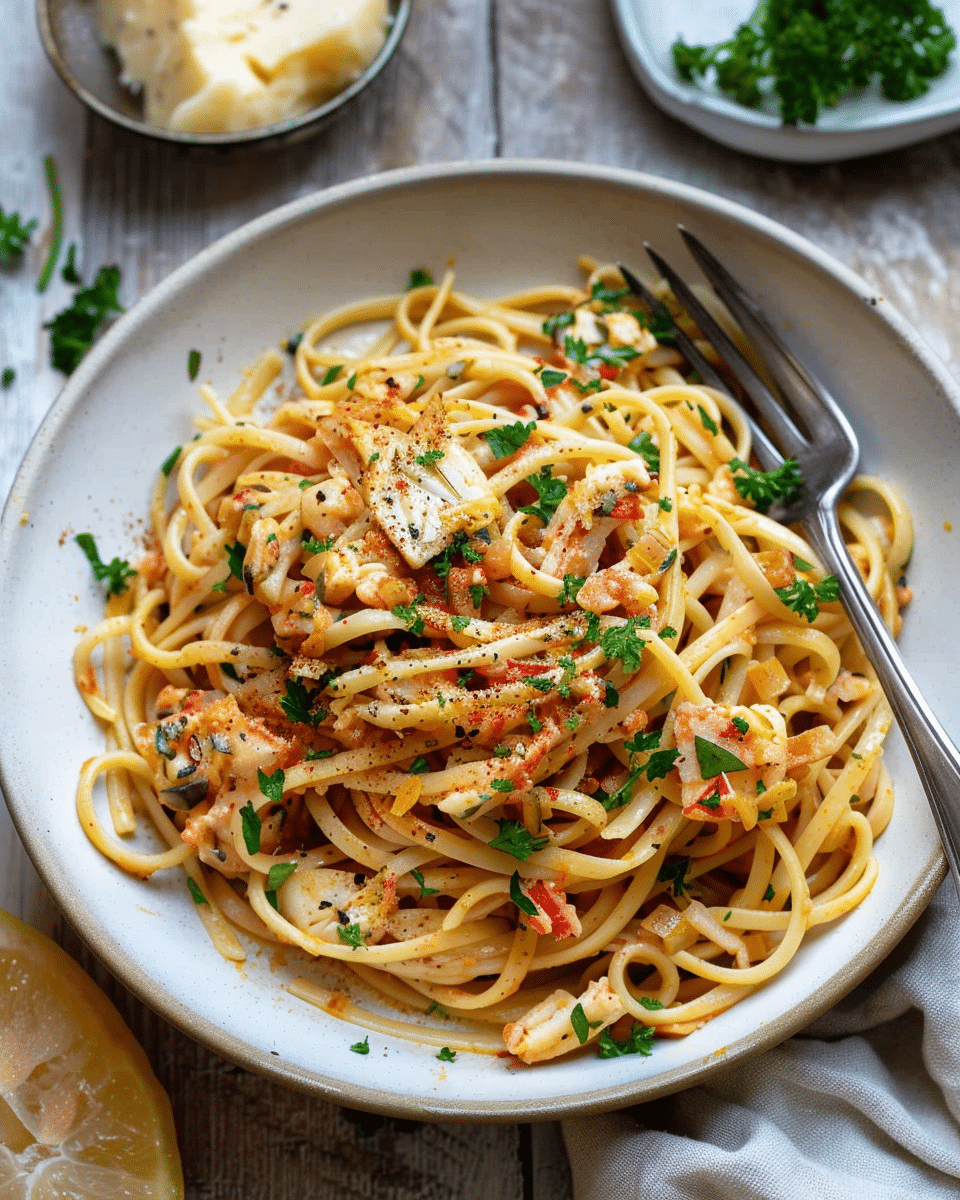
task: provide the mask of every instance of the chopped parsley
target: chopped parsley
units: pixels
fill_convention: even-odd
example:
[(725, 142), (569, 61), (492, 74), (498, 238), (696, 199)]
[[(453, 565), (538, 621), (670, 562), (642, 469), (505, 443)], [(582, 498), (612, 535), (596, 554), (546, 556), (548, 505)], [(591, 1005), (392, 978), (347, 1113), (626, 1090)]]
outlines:
[(746, 734), (750, 728), (749, 723), (746, 719), (736, 716), (732, 718), (732, 725), (742, 734)]
[(200, 888), (192, 878), (188, 876), (187, 880), (188, 888), (194, 903), (198, 905), (210, 904)]
[(188, 354), (188, 377), (191, 382), (195, 381), (199, 372), (202, 359), (201, 351), (195, 349), (191, 349)]
[(259, 790), (265, 797), (274, 803), (280, 804), (283, 795), (285, 780), (285, 772), (279, 768), (269, 775), (258, 767), (257, 774)]
[(243, 565), (246, 553), (247, 547), (239, 541), (232, 545), (226, 544), (224, 547), (227, 557), (230, 573), (237, 578), (243, 581)]
[(661, 1001), (654, 997), (641, 996), (639, 999), (641, 1006), (648, 1011), (657, 1011), (661, 1010), (665, 1007)]
[(306, 750), (306, 761), (314, 761), (321, 760), (332, 757), (335, 752), (331, 749), (311, 749)]
[(444, 457), (444, 451), (435, 449), (424, 451), (423, 454), (415, 456), (415, 462), (422, 466), (431, 466)]
[(302, 331), (287, 339), (283, 346), (290, 355), (295, 355), (303, 337), (303, 333)]
[(435, 1057), (437, 1059), (444, 1062), (454, 1062), (456, 1058), (456, 1051), (444, 1045)]
[(350, 391), (353, 391), (356, 385), (357, 379), (357, 373), (355, 372), (347, 379), (347, 386)]
[(637, 629), (647, 627), (642, 624), (643, 618), (629, 617), (624, 626), (613, 626), (603, 631), (599, 639), (601, 648), (608, 659), (618, 659), (626, 672), (631, 674), (636, 672), (640, 667), (644, 641), (637, 633)]
[(61, 273), (61, 277), (64, 282), (78, 287), (82, 281), (76, 266), (76, 256), (77, 248), (76, 243), (72, 242), (68, 248), (67, 255)]
[(532, 486), (538, 495), (539, 503), (535, 505), (522, 506), (519, 511), (525, 514), (530, 514), (538, 517), (544, 525), (548, 525), (561, 502), (567, 494), (567, 486), (564, 480), (553, 478), (551, 466), (545, 465), (538, 474), (526, 477), (526, 482)]
[(6, 214), (0, 205), (0, 263), (10, 263), (22, 256), (38, 223), (35, 218), (25, 222), (17, 212)]
[(543, 730), (543, 724), (532, 710), (527, 713), (526, 719), (531, 731), (535, 734)]
[(329, 536), (322, 539), (316, 539), (312, 537), (307, 537), (302, 540), (302, 548), (307, 554), (312, 555), (328, 552), (333, 548), (335, 541), (334, 536)]
[(567, 311), (549, 317), (545, 319), (542, 325), (542, 329), (544, 334), (552, 339), (556, 339), (557, 334), (563, 329), (573, 324), (575, 319), (575, 314), (571, 311)]
[(484, 435), (485, 440), (496, 458), (504, 458), (516, 452), (527, 442), (531, 433), (535, 431), (537, 427), (535, 420), (525, 424), (521, 420), (513, 424), (492, 428), (486, 431)]
[(774, 899), (776, 894), (772, 884), (768, 884), (765, 892), (763, 898), (764, 901), (770, 901)]
[(660, 451), (649, 432), (641, 431), (630, 440), (628, 447), (643, 458), (650, 474), (660, 474)]
[(702, 405), (697, 406), (703, 428), (716, 437), (719, 432), (717, 424)]
[(361, 1055), (365, 1055), (369, 1054), (369, 1035), (367, 1035), (362, 1042), (356, 1042), (348, 1048), (353, 1052)]
[(272, 865), (269, 871), (265, 890), (266, 898), (273, 908), (278, 910), (277, 891), (295, 871), (297, 864), (293, 862), (282, 862)]
[(603, 704), (607, 708), (616, 708), (620, 700), (619, 693), (616, 687), (607, 680), (603, 680), (604, 694)]
[(529, 916), (535, 916), (539, 911), (536, 904), (521, 890), (519, 872), (515, 871), (511, 878), (509, 891), (511, 899), (520, 910), (525, 914)]
[(635, 1022), (631, 1034), (623, 1042), (619, 1042), (610, 1034), (609, 1030), (603, 1030), (598, 1037), (598, 1058), (610, 1058), (636, 1054), (648, 1057), (651, 1055), (654, 1035), (654, 1029), (639, 1022)]
[(12, 367), (6, 366), (0, 374), (0, 387), (5, 389), (10, 387), (16, 378), (16, 370)]
[(423, 756), (418, 756), (413, 761), (408, 769), (408, 773), (413, 774), (420, 774), (429, 773), (430, 767), (428, 760)]
[(315, 726), (320, 725), (327, 715), (327, 711), (324, 707), (314, 708), (315, 695), (311, 695), (304, 683), (297, 679), (287, 679), (285, 689), (285, 695), (279, 699), (279, 703), (288, 719), (293, 723), (300, 723)]
[(50, 349), (52, 365), (66, 375), (71, 375), (92, 345), (100, 328), (112, 313), (119, 313), (124, 310), (119, 301), (118, 292), (121, 276), (117, 267), (101, 267), (93, 284), (89, 287), (77, 291), (71, 305), (54, 316), (44, 327), (50, 330)]
[(714, 778), (724, 772), (730, 771), (734, 772), (747, 769), (746, 764), (736, 756), (725, 749), (699, 736), (695, 736), (694, 741), (696, 755), (702, 777), (704, 780)]
[(581, 338), (577, 339), (568, 335), (564, 337), (563, 350), (564, 354), (567, 359), (580, 365), (584, 365), (588, 362), (589, 354), (587, 343)]
[(787, 607), (806, 618), (808, 622), (813, 622), (819, 614), (819, 602), (827, 603), (839, 600), (839, 582), (832, 574), (819, 583), (813, 584), (798, 578), (784, 588), (775, 588), (774, 591)]
[(413, 869), (410, 873), (418, 885), (420, 890), (418, 899), (422, 899), (428, 896), (438, 894), (438, 889), (429, 888), (425, 884), (424, 877), (421, 871), (417, 869)]
[(755, 470), (737, 458), (732, 458), (729, 463), (735, 488), (743, 498), (751, 500), (759, 512), (766, 513), (773, 503), (778, 502), (785, 508), (789, 508), (801, 499), (804, 493), (804, 483), (797, 460), (793, 458), (786, 459), (780, 467), (772, 471)]
[(675, 897), (681, 896), (689, 887), (686, 877), (690, 862), (689, 857), (669, 858), (661, 867), (656, 880), (669, 884)]
[(471, 623), (472, 618), (460, 615), (452, 615), (451, 622), (452, 627), (455, 632), (463, 632)]
[(341, 364), (334, 364), (326, 371), (321, 382), (321, 386), (325, 386), (331, 384), (337, 380), (343, 368)]
[(648, 753), (658, 748), (662, 735), (662, 730), (649, 732), (639, 731), (633, 739), (624, 743), (625, 747), (629, 753)]
[(362, 947), (365, 948), (363, 933), (360, 926), (354, 923), (344, 926), (338, 924), (336, 928), (338, 939), (341, 943), (351, 946), (354, 951)]
[(810, 563), (798, 556), (794, 555), (793, 561), (795, 569), (800, 572), (808, 572), (814, 570), (814, 565)]
[(99, 581), (108, 583), (108, 595), (118, 595), (127, 590), (128, 585), (127, 580), (137, 574), (136, 570), (130, 567), (128, 562), (115, 557), (108, 563), (102, 563), (93, 535), (86, 533), (76, 535), (75, 540), (87, 558), (93, 571), (94, 577)]
[(632, 798), (632, 791), (634, 786), (643, 775), (644, 768), (638, 768), (631, 771), (622, 785), (613, 794), (607, 794), (601, 787), (595, 794), (595, 798), (599, 799), (606, 811), (612, 811), (628, 804)]
[(522, 823), (498, 818), (499, 833), (488, 843), (491, 848), (503, 851), (524, 862), (534, 853), (544, 849), (549, 843), (549, 837), (535, 838)]
[(765, 820), (769, 819), (772, 816), (773, 810), (772, 808), (760, 811), (759, 809), (757, 815), (758, 821)]
[(260, 844), (262, 824), (261, 818), (254, 808), (252, 802), (248, 801), (240, 810), (243, 838), (248, 853), (252, 855), (260, 852)]
[(566, 372), (548, 368), (544, 368), (539, 373), (540, 381), (545, 389), (549, 389), (563, 383), (568, 377)]
[(418, 610), (418, 605), (423, 602), (424, 598), (421, 593), (414, 600), (411, 605), (395, 605), (391, 610), (392, 615), (404, 622), (408, 631), (416, 636), (422, 635), (424, 631), (424, 621)]
[(489, 588), (481, 584), (472, 584), (468, 589), (474, 608), (479, 610), (484, 597), (489, 596)]
[(168, 456), (161, 465), (161, 471), (164, 476), (168, 477), (179, 458), (182, 451), (182, 446), (177, 446)]
[(412, 290), (418, 288), (431, 285), (435, 282), (432, 274), (427, 270), (423, 268), (416, 268), (410, 271), (408, 286), (408, 290)]
[(583, 1045), (589, 1038), (590, 1032), (602, 1024), (602, 1020), (589, 1021), (581, 1003), (578, 1002), (572, 1010), (570, 1020), (572, 1026), (580, 1044)]
[(492, 779), (490, 785), (493, 790), (502, 793), (512, 793), (514, 790), (514, 784), (512, 780), (502, 778)]
[(562, 586), (557, 598), (558, 603), (562, 605), (575, 602), (580, 590), (586, 581), (586, 577), (580, 577), (569, 574), (564, 574), (562, 582)]

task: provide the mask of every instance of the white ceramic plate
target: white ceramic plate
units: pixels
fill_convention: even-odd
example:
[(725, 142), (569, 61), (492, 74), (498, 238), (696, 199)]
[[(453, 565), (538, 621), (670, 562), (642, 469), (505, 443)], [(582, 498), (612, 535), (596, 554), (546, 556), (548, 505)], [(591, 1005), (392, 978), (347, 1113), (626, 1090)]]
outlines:
[[(765, 157), (796, 162), (823, 162), (864, 156), (908, 145), (960, 127), (960, 58), (955, 50), (946, 74), (934, 81), (924, 97), (907, 103), (895, 103), (884, 99), (877, 88), (843, 98), (834, 109), (823, 110), (816, 126), (787, 127), (781, 124), (775, 102), (760, 110), (747, 109), (723, 95), (712, 82), (685, 83), (676, 73), (670, 48), (679, 35), (689, 44), (714, 44), (729, 39), (737, 25), (750, 18), (756, 0), (662, 0), (610, 0), (626, 56), (643, 87), (662, 109), (724, 145)], [(960, 30), (960, 0), (937, 0), (953, 30)]]
[(188, 350), (201, 348), (204, 372), (224, 394), (260, 349), (299, 328), (306, 314), (404, 286), (412, 266), (440, 268), (453, 255), (462, 288), (492, 297), (547, 280), (578, 281), (577, 254), (624, 258), (643, 269), (642, 238), (649, 238), (693, 275), (674, 228), (680, 219), (736, 265), (797, 349), (843, 401), (862, 438), (865, 465), (902, 487), (917, 518), (918, 544), (910, 579), (916, 590), (902, 638), (907, 658), (955, 737), (960, 734), (960, 711), (954, 701), (957, 648), (929, 635), (960, 624), (960, 560), (943, 521), (958, 518), (954, 477), (960, 442), (956, 387), (919, 338), (857, 278), (791, 232), (731, 203), (678, 184), (611, 169), (551, 163), (498, 163), (405, 170), (348, 184), (294, 203), (238, 230), (176, 272), (118, 322), (71, 378), (28, 452), (0, 525), (0, 678), (0, 759), (4, 792), (28, 852), (68, 918), (125, 984), (172, 1023), (242, 1066), (351, 1105), (424, 1118), (526, 1119), (609, 1108), (681, 1088), (796, 1031), (855, 984), (889, 950), (922, 910), (943, 872), (939, 842), (911, 764), (897, 738), (887, 752), (899, 793), (896, 814), (879, 844), (880, 880), (860, 909), (811, 938), (779, 979), (685, 1040), (659, 1042), (651, 1058), (575, 1058), (532, 1069), (512, 1067), (504, 1060), (461, 1053), (453, 1064), (439, 1063), (432, 1048), (371, 1034), (368, 1057), (348, 1050), (363, 1033), (290, 996), (284, 982), (314, 966), (290, 952), (285, 963), (255, 946), (242, 970), (220, 959), (202, 929), (179, 871), (138, 883), (101, 857), (81, 832), (74, 811), (75, 783), (82, 760), (102, 749), (101, 733), (73, 688), (70, 661), (79, 625), (98, 621), (103, 597), (71, 535), (93, 532), (105, 556), (133, 554), (156, 471), (172, 446), (189, 438), (199, 402), (186, 374)]

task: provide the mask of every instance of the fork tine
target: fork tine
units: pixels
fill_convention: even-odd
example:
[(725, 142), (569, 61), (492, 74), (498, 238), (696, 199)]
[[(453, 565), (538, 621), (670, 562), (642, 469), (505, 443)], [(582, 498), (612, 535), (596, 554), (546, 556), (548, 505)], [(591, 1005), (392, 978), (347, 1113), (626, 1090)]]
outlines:
[[(727, 395), (731, 395), (729, 386), (713, 365), (704, 356), (686, 332), (676, 326), (672, 338), (677, 347), (705, 384)], [(767, 435), (748, 415), (752, 433), (753, 451), (764, 470), (774, 470), (782, 466), (783, 458)], [(648, 306), (652, 313), (661, 302), (640, 278), (623, 263), (617, 263), (618, 268), (631, 291)]]
[(788, 403), (814, 443), (836, 434), (838, 424), (858, 454), (856, 437), (844, 415), (827, 391), (795, 358), (785, 346), (755, 301), (695, 235), (681, 225), (678, 228), (690, 252), (718, 295), (755, 344), (773, 373)]
[(643, 246), (657, 268), (668, 282), (674, 294), (696, 321), (701, 330), (713, 344), (773, 430), (774, 438), (785, 456), (795, 456), (806, 448), (806, 440), (787, 415), (783, 408), (723, 328), (681, 277), (646, 241)]

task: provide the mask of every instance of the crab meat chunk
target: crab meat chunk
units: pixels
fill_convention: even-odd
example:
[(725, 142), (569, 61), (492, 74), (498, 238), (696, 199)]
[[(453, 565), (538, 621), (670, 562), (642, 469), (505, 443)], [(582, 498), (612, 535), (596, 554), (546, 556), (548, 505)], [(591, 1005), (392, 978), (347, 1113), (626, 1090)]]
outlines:
[(517, 1021), (506, 1025), (503, 1031), (504, 1042), (508, 1051), (528, 1064), (548, 1060), (577, 1047), (579, 1039), (571, 1020), (575, 1008), (580, 1005), (589, 1028), (588, 1041), (594, 1039), (602, 1030), (616, 1021), (625, 1011), (604, 977), (591, 983), (578, 998), (563, 989), (558, 989), (532, 1008)]
[(759, 811), (774, 810), (779, 820), (783, 803), (795, 793), (796, 783), (784, 780), (788, 762), (786, 730), (781, 716), (768, 706), (736, 706), (683, 703), (678, 707), (674, 727), (676, 746), (681, 752), (677, 764), (682, 786), (681, 791), (684, 816), (704, 820), (730, 819), (741, 822), (747, 830), (756, 824)]
[(365, 874), (312, 866), (300, 866), (281, 886), (277, 891), (278, 910), (288, 921), (321, 941), (337, 944), (345, 944), (337, 929), (357, 928), (363, 943), (374, 944), (383, 937), (398, 903), (395, 874), (383, 870), (368, 878)]
[(472, 533), (500, 517), (502, 507), (477, 462), (447, 430), (443, 400), (436, 395), (408, 432), (383, 424), (376, 425), (345, 413), (338, 421), (345, 435), (355, 449), (364, 466), (359, 489), (383, 531), (410, 566), (418, 569), (447, 547), (457, 532)]

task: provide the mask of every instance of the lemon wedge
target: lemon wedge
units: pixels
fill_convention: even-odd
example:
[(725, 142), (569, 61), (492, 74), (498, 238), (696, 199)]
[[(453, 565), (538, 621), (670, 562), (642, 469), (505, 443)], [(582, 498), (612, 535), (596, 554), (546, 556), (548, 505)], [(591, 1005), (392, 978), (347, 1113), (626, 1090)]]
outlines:
[(0, 909), (0, 1195), (6, 1200), (183, 1200), (183, 1179), (169, 1100), (151, 1071), (147, 1058), (111, 1003), (72, 958), (43, 935)]

